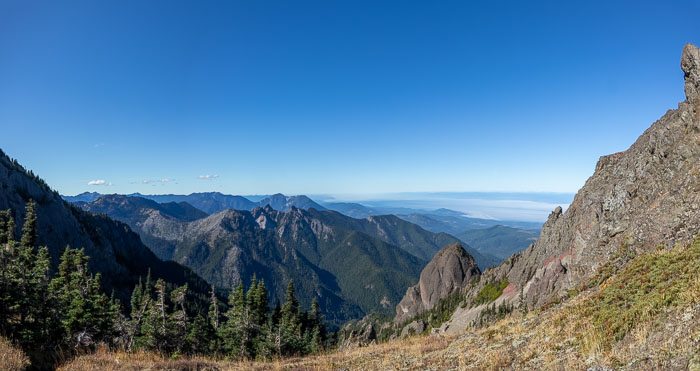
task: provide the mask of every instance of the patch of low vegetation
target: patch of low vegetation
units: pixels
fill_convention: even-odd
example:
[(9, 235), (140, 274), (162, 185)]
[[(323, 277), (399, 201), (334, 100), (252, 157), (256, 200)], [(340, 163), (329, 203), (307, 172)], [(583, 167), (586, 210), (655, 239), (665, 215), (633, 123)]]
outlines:
[(507, 278), (502, 279), (504, 280), (498, 281), (494, 281), (486, 283), (486, 284), (477, 295), (472, 302), (472, 306), (476, 306), (493, 302), (502, 294), (504, 289), (509, 285)]
[(508, 315), (514, 310), (514, 305), (510, 304), (504, 302), (497, 306), (494, 304), (489, 305), (486, 309), (480, 312), (478, 321), (477, 323), (479, 328), (494, 321), (499, 320), (504, 318)]
[(686, 248), (678, 247), (670, 251), (657, 251), (641, 255), (632, 260), (616, 275), (603, 283), (599, 292), (583, 304), (583, 314), (591, 319), (595, 331), (601, 335), (602, 345), (608, 348), (617, 341), (621, 340), (632, 330), (640, 324), (654, 321), (656, 317), (669, 309), (700, 301), (700, 238), (696, 238), (694, 242)]
[(403, 328), (410, 323), (416, 321), (421, 321), (426, 324), (425, 333), (429, 332), (431, 328), (438, 328), (445, 322), (449, 320), (459, 304), (463, 301), (464, 297), (460, 291), (458, 290), (441, 299), (429, 310), (422, 312), (411, 318), (405, 321), (398, 326), (398, 333), (400, 333)]

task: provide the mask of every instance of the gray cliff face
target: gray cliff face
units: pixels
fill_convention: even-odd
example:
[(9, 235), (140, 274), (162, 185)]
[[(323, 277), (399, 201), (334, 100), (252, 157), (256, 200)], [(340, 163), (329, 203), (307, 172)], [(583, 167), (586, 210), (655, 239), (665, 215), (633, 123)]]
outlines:
[[(620, 251), (630, 256), (650, 251), (659, 246), (670, 248), (679, 243), (687, 243), (700, 232), (700, 114), (700, 53), (696, 46), (689, 44), (684, 47), (681, 65), (685, 78), (685, 91), (687, 99), (674, 110), (670, 110), (641, 135), (627, 151), (600, 157), (595, 171), (578, 193), (565, 214), (558, 207), (549, 217), (538, 240), (522, 253), (514, 255), (507, 263), (485, 272), (481, 282), (507, 277), (517, 292), (522, 291), (523, 303), (531, 307), (539, 307), (558, 297), (565, 297), (567, 291), (588, 282), (602, 265), (607, 263), (620, 264)], [(512, 301), (518, 303), (521, 295), (514, 295)], [(477, 293), (482, 284), (471, 290)]]
[(480, 272), (473, 258), (458, 244), (452, 244), (440, 250), (421, 272), (419, 282), (408, 289), (405, 295), (396, 308), (395, 322), (399, 323), (433, 307), (441, 299), (465, 286), (473, 279), (479, 276)]

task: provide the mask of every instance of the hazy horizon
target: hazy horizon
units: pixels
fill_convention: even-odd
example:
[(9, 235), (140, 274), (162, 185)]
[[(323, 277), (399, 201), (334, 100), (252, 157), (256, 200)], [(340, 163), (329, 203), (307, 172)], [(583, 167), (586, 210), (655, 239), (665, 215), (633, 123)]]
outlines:
[[(401, 193), (367, 194), (341, 194), (337, 195), (323, 194), (286, 194), (286, 196), (304, 195), (323, 205), (331, 203), (356, 203), (369, 207), (386, 210), (393, 214), (392, 209), (412, 209), (416, 211), (433, 211), (439, 209), (447, 209), (462, 212), (464, 216), (472, 218), (489, 219), (509, 221), (544, 222), (549, 214), (558, 206), (566, 210), (574, 197), (574, 193), (520, 192), (405, 192)], [(272, 194), (257, 195), (231, 194), (222, 192), (222, 193), (244, 197), (256, 202)], [(159, 195), (159, 193), (142, 193), (146, 195)]]

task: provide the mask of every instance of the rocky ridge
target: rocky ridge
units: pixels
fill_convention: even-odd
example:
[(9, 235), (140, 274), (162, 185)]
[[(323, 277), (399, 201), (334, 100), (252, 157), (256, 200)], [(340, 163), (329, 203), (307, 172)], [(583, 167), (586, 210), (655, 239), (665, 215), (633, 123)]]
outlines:
[[(522, 253), (516, 254), (499, 266), (485, 271), (479, 284), (467, 292), (467, 298), (473, 298), (486, 283), (507, 279), (511, 286), (498, 301), (535, 308), (567, 297), (569, 291), (581, 288), (606, 266), (621, 266), (635, 256), (658, 248), (669, 249), (676, 245), (688, 243), (700, 230), (700, 53), (695, 45), (687, 44), (682, 51), (681, 66), (684, 73), (686, 99), (647, 129), (626, 151), (600, 157), (593, 174), (577, 194), (565, 214), (559, 207), (551, 213), (537, 241)], [(453, 331), (459, 331), (473, 322), (484, 306), (456, 311), (451, 320)]]

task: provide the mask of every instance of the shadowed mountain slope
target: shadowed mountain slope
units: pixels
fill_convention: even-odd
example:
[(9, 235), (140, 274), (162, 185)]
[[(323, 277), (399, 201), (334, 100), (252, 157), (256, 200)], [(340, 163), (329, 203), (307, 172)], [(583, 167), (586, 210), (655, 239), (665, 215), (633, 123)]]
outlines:
[(85, 253), (90, 257), (89, 266), (91, 270), (102, 274), (102, 284), (108, 293), (113, 290), (119, 299), (127, 299), (141, 275), (145, 277), (150, 269), (154, 279), (162, 278), (169, 282), (180, 285), (186, 283), (195, 292), (204, 296), (208, 290), (208, 284), (189, 269), (174, 262), (164, 262), (157, 258), (141, 241), (138, 235), (131, 230), (127, 225), (104, 216), (90, 214), (71, 205), (65, 201), (43, 181), (0, 151), (0, 209), (10, 209), (19, 229), (23, 222), (25, 205), (30, 199), (36, 201), (38, 244), (47, 246), (52, 259), (52, 264), (56, 267), (60, 255), (66, 246), (85, 249)]

